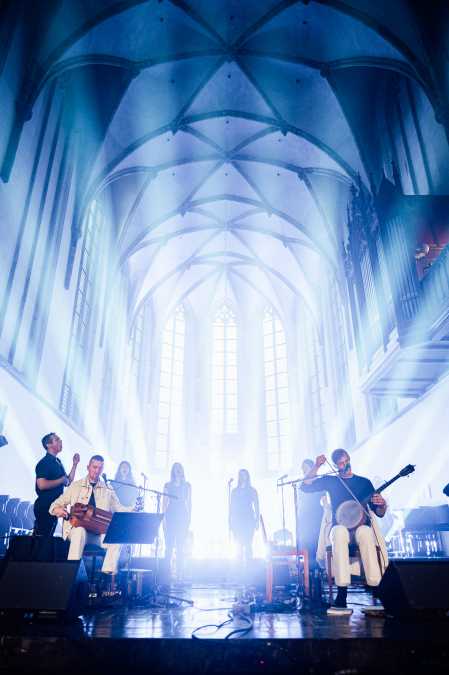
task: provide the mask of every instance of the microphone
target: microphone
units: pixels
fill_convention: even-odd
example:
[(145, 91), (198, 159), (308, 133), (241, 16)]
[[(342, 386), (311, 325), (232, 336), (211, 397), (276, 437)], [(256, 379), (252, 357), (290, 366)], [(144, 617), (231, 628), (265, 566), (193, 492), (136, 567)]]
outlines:
[(106, 473), (102, 473), (102, 478), (107, 486), (108, 482), (108, 481)]
[(288, 474), (284, 474), (284, 476), (283, 474), (280, 478), (279, 477), (277, 482), (279, 483), (283, 481), (284, 479), (288, 477)]
[(148, 479), (148, 476), (143, 472), (142, 471), (140, 475), (145, 479), (143, 480), (146, 480)]
[(347, 473), (351, 470), (351, 466), (350, 462), (346, 462), (346, 463), (342, 469), (340, 473), (342, 474), (346, 474)]
[(228, 485), (231, 485), (234, 480), (235, 479), (231, 477), (228, 481)]

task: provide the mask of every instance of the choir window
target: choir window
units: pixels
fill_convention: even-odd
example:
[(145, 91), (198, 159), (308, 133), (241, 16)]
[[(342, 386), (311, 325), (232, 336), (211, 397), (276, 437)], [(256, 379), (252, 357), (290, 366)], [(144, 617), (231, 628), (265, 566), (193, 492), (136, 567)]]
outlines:
[(184, 363), (185, 319), (184, 307), (180, 305), (166, 323), (163, 333), (162, 342), (160, 376), (158, 422), (155, 463), (157, 469), (164, 469), (168, 466), (170, 455), (176, 454), (181, 448), (183, 441), (183, 383)]
[(288, 456), (290, 428), (289, 423), (289, 403), (286, 338), (282, 323), (271, 307), (267, 307), (264, 314), (263, 325), (264, 347), (265, 404), (266, 431), (267, 435), (268, 469), (275, 471), (282, 467), (284, 461)]
[(225, 304), (217, 311), (212, 325), (213, 337), (212, 368), (212, 415), (211, 419), (212, 431), (215, 435), (235, 434), (238, 430), (238, 409), (237, 354), (237, 338), (238, 334), (237, 323), (235, 314), (229, 306)]

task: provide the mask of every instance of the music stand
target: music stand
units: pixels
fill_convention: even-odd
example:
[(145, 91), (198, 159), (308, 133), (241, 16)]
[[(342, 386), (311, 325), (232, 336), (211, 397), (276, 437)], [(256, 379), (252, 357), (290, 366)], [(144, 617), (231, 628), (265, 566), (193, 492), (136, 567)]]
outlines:
[[(164, 514), (158, 513), (134, 512), (115, 512), (113, 516), (104, 539), (104, 544), (124, 544), (128, 545), (137, 544), (152, 544), (157, 536), (162, 519)], [(166, 594), (159, 591), (158, 577), (158, 560), (156, 555), (155, 564), (155, 588), (154, 597), (161, 596), (181, 602), (185, 602), (193, 605), (193, 601), (176, 596)], [(130, 555), (128, 556), (127, 575), (129, 579), (130, 565)]]
[(137, 512), (115, 512), (109, 525), (104, 541), (105, 544), (125, 544), (129, 545), (136, 544), (152, 544), (158, 533), (158, 531), (164, 514)]

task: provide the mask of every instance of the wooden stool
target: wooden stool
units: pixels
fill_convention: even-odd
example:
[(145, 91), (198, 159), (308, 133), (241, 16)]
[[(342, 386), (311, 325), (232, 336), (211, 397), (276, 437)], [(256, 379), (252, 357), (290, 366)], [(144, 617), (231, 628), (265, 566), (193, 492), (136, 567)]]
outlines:
[(96, 563), (97, 557), (103, 560), (106, 554), (106, 550), (100, 546), (93, 544), (87, 544), (84, 549), (83, 554), (83, 558), (91, 558), (91, 567), (89, 577), (89, 581), (92, 585), (95, 581)]
[[(332, 546), (328, 545), (326, 548), (326, 567), (329, 590), (329, 602), (332, 603), (333, 597), (333, 586), (332, 563)], [(360, 563), (360, 570), (364, 572), (359, 546), (354, 543), (349, 543), (349, 557), (358, 559)], [(376, 552), (380, 571), (383, 569), (382, 562), (382, 555), (380, 546), (376, 545)]]
[(271, 545), (266, 571), (266, 602), (272, 602), (273, 594), (273, 560), (277, 558), (296, 558), (297, 552), (302, 561), (304, 578), (304, 587), (305, 595), (310, 596), (309, 570), (309, 557), (308, 552), (305, 548), (297, 551), (295, 547), (288, 547), (287, 551), (284, 546), (281, 550), (275, 550), (277, 549)]

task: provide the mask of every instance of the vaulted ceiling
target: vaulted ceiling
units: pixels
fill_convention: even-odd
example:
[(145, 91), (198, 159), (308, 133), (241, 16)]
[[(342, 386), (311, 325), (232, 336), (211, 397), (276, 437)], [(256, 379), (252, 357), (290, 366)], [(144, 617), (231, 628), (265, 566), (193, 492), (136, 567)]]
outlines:
[(45, 40), (40, 40), (34, 77), (36, 95), (56, 78), (64, 82), (72, 124), (81, 134), (78, 167), (80, 219), (93, 198), (102, 203), (115, 230), (118, 257), (130, 276), (133, 312), (150, 297), (156, 312), (166, 313), (184, 299), (199, 313), (225, 296), (244, 307), (268, 301), (285, 313), (299, 294), (313, 311), (319, 301), (323, 270), (339, 268), (349, 186), (358, 177), (368, 190), (371, 180), (357, 138), (335, 86), (336, 78), (354, 78), (353, 97), (361, 74), (375, 73), (378, 82), (396, 72), (414, 79), (426, 89), (425, 56), (405, 2), (350, 0), (311, 2), (268, 0), (151, 0), (144, 2), (57, 2), (45, 26)]

